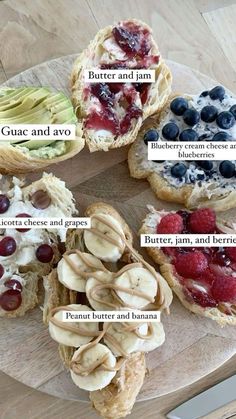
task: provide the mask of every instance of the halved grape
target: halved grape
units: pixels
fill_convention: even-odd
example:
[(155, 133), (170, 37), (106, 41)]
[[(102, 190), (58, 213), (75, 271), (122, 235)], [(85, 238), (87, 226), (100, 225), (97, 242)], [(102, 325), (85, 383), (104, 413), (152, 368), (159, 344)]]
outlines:
[(1, 294), (0, 297), (0, 306), (3, 310), (8, 311), (13, 311), (17, 309), (21, 305), (22, 301), (22, 297), (20, 292), (16, 290), (10, 289)]
[(51, 246), (47, 244), (43, 244), (39, 246), (36, 251), (36, 256), (39, 261), (43, 263), (49, 263), (52, 259), (54, 255), (54, 254), (53, 250)]

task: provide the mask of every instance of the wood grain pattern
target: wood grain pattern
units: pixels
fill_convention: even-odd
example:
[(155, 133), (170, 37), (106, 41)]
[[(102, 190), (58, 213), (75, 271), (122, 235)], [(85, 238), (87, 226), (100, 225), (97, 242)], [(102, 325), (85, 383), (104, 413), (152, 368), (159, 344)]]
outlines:
[[(163, 55), (168, 58), (190, 66), (203, 72), (223, 83), (230, 88), (235, 85), (235, 72), (214, 35), (200, 13), (201, 9), (196, 0), (158, 0), (145, 0), (145, 8), (139, 0), (126, 1), (120, 0), (104, 0), (58, 0), (55, 8), (55, 0), (5, 0), (0, 3), (0, 43), (1, 59), (8, 78), (26, 68), (48, 59), (77, 52), (86, 46), (99, 28), (118, 20), (131, 17), (142, 19), (151, 25)], [(233, 2), (227, 0), (222, 3), (221, 7)]]
[[(34, 65), (52, 58), (77, 52), (86, 46), (98, 29), (90, 8), (85, 0), (73, 1), (75, 0), (57, 0), (55, 5), (55, 0), (7, 0), (0, 3), (0, 14), (1, 18), (0, 33), (0, 44), (1, 58), (6, 74), (10, 77), (14, 74)], [(87, 30), (81, 30), (84, 26)], [(82, 24), (86, 21), (86, 26)]]
[[(0, 372), (1, 413), (1, 419), (17, 419), (21, 418), (28, 419), (65, 419), (74, 419), (78, 417), (88, 419), (98, 419), (98, 416), (89, 405), (90, 404), (63, 400), (40, 392), (32, 389), (14, 380), (5, 374)], [(235, 369), (236, 355), (224, 365), (224, 372), (220, 369), (186, 388), (162, 397), (143, 402), (136, 403), (129, 419), (140, 419), (144, 417), (148, 419), (164, 419), (166, 413), (187, 399), (192, 397), (198, 392), (203, 391), (220, 380), (229, 377)], [(236, 402), (234, 402), (204, 419), (223, 419), (230, 418), (236, 411)]]
[[(224, 51), (224, 53), (228, 59), (233, 69), (236, 71), (236, 57), (235, 53), (236, 45), (235, 36), (234, 31), (235, 33), (236, 8), (235, 4), (228, 7), (215, 10), (202, 14), (209, 27), (212, 33), (219, 43)], [(223, 24), (227, 21), (227, 25)]]
[[(132, 2), (124, 2), (121, 0), (116, 0), (116, 20), (127, 18), (131, 16), (141, 18), (151, 26), (155, 37), (162, 53), (167, 58), (188, 65), (216, 79), (231, 88), (235, 81), (235, 74), (223, 51), (216, 41), (201, 15), (200, 15), (194, 0), (182, 0), (178, 2), (171, 0), (146, 0), (144, 9), (143, 3), (137, 0), (132, 0)], [(103, 12), (95, 16), (100, 28), (114, 21), (114, 4), (109, 0), (101, 0), (101, 5)], [(88, 0), (92, 10), (97, 11), (97, 0)], [(202, 47), (207, 42), (207, 47)], [(222, 62), (226, 63), (222, 68)]]
[[(215, 21), (216, 26), (213, 32), (202, 14), (236, 4), (236, 0), (190, 0), (186, 14), (186, 1), (178, 0), (155, 1), (145, 0), (145, 2), (130, 0), (121, 3), (114, 0), (86, 2), (85, 0), (68, 0), (0, 0), (0, 61), (4, 55), (4, 67), (0, 66), (0, 84), (17, 73), (43, 61), (53, 58), (78, 52), (94, 36), (105, 13), (107, 17), (107, 1), (110, 8), (106, 23), (110, 23), (120, 18), (133, 16), (147, 20), (150, 24), (154, 23), (158, 43), (164, 55), (209, 74), (235, 91), (235, 73), (224, 52), (235, 37), (235, 28), (229, 39), (227, 28), (227, 9), (221, 15), (221, 22)], [(94, 419), (98, 417), (88, 404), (62, 400), (25, 386), (0, 372), (0, 419), (65, 419), (85, 418)], [(236, 355), (219, 369), (193, 384), (179, 391), (149, 401), (136, 404), (129, 419), (140, 419), (144, 417), (150, 419), (163, 419), (166, 413), (180, 403), (219, 381), (236, 372)], [(127, 207), (122, 209), (131, 221), (133, 208), (143, 208), (140, 202), (156, 203), (155, 196), (148, 193), (146, 182), (142, 183), (144, 191), (139, 190), (139, 195), (126, 200)], [(204, 419), (225, 419), (231, 417), (236, 418), (236, 402), (209, 415)], [(72, 159), (73, 187), (79, 199), (83, 201), (83, 208), (89, 201), (89, 196), (79, 193), (76, 183), (77, 163)], [(82, 169), (80, 173), (84, 183), (89, 178)], [(170, 208), (170, 204), (158, 202), (158, 207)], [(86, 155), (82, 154), (83, 158), (80, 165), (86, 168)], [(64, 175), (60, 165), (55, 169), (59, 175)], [(118, 158), (117, 163), (123, 159), (114, 152), (112, 159)], [(112, 165), (108, 157), (104, 170)], [(133, 216), (133, 225), (137, 228), (139, 223)], [(21, 333), (14, 327), (14, 332), (18, 339)], [(219, 25), (222, 39), (216, 37)], [(230, 71), (231, 77), (225, 74), (226, 66)], [(64, 173), (65, 179), (69, 181), (68, 173)], [(210, 33), (211, 45), (209, 48), (208, 37)], [(37, 321), (31, 326), (37, 328)], [(204, 36), (200, 35), (204, 27)], [(36, 75), (34, 82), (39, 82)], [(94, 168), (94, 175), (99, 172)], [(60, 75), (57, 82), (60, 86)], [(28, 335), (33, 332), (30, 328)], [(197, 16), (197, 25), (194, 24)]]
[[(190, 384), (213, 371), (233, 356), (236, 352), (236, 338), (234, 328), (226, 327), (222, 329), (210, 320), (198, 317), (189, 312), (175, 299), (174, 303), (171, 308), (171, 315), (162, 317), (166, 333), (166, 342), (162, 347), (147, 355), (147, 361), (149, 372), (138, 399), (144, 400), (171, 393)], [(146, 203), (152, 203), (160, 208), (166, 205), (156, 200), (146, 181), (140, 181), (130, 178), (126, 160), (127, 148), (107, 153), (102, 152), (91, 154), (86, 150), (68, 161), (48, 169), (52, 171), (67, 182), (68, 187), (72, 190), (82, 214), (87, 205), (97, 200), (105, 200), (117, 208), (132, 228), (135, 234), (135, 242), (138, 247), (138, 238), (136, 233), (146, 212)], [(56, 343), (51, 340), (46, 329), (41, 322), (41, 312), (38, 308), (21, 319), (5, 319), (1, 321), (0, 339), (3, 350), (3, 355), (0, 360), (0, 369), (4, 372), (26, 384), (49, 394), (58, 396), (68, 400), (87, 400), (87, 393), (80, 390), (74, 385), (68, 373), (63, 368), (58, 356)], [(51, 85), (68, 93), (67, 82), (74, 56), (68, 56), (48, 62), (26, 71), (8, 81), (7, 85), (14, 86), (25, 85)], [(169, 62), (174, 76), (174, 90), (181, 91), (197, 92), (216, 83), (212, 80), (189, 68), (176, 63)], [(32, 180), (38, 178), (40, 173), (28, 176)], [(5, 337), (7, 333), (8, 339), (6, 343)], [(146, 254), (143, 248), (142, 253)]]
[(235, 4), (235, 0), (195, 0), (195, 3), (197, 8), (201, 13), (206, 12), (213, 11), (218, 9), (225, 8), (233, 4)]
[(0, 84), (4, 83), (7, 79), (6, 75), (4, 71), (3, 66), (0, 60)]

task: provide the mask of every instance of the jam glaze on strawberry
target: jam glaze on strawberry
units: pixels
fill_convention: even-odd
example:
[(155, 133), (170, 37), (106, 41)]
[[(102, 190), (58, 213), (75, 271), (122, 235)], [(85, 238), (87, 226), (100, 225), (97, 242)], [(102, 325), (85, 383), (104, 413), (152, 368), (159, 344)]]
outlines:
[[(194, 248), (182, 247), (160, 248), (168, 258), (173, 268), (175, 279), (181, 284), (183, 292), (187, 301), (191, 304), (196, 304), (205, 309), (215, 307), (225, 314), (230, 315), (236, 314), (236, 247), (198, 247)], [(154, 219), (155, 221), (155, 229), (158, 234), (165, 222), (165, 218), (172, 214), (172, 225), (180, 225), (179, 220), (180, 215), (183, 222), (182, 234), (197, 234), (197, 229), (201, 230), (201, 234), (208, 233), (203, 231), (204, 224), (207, 229), (211, 228), (211, 234), (223, 234), (231, 229), (231, 233), (235, 233), (234, 226), (228, 226), (225, 228), (215, 220), (215, 214), (213, 210), (209, 209), (201, 209), (191, 212), (185, 211), (187, 210), (168, 213), (155, 211), (153, 207), (150, 208), (154, 215), (151, 227), (154, 231)], [(176, 223), (173, 222), (176, 215)], [(194, 226), (194, 231), (190, 228)], [(169, 235), (172, 232), (168, 231)]]
[[(85, 121), (85, 128), (89, 130), (109, 132), (114, 136), (124, 135), (128, 133), (131, 128), (133, 122), (141, 118), (143, 113), (142, 108), (148, 99), (150, 83), (111, 83), (94, 83), (86, 84), (84, 88), (83, 95), (84, 100), (90, 100), (88, 115)], [(148, 29), (129, 21), (125, 21), (114, 27), (113, 27), (111, 36), (105, 40), (102, 46), (104, 50), (99, 63), (96, 62), (95, 66), (102, 69), (144, 69), (155, 68), (159, 61), (159, 55), (152, 55), (152, 46), (151, 35)]]

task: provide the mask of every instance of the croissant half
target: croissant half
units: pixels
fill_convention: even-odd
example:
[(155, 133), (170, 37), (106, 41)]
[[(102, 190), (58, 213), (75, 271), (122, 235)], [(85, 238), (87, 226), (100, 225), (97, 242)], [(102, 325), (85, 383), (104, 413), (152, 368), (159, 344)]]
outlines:
[[(152, 32), (149, 26), (139, 20), (132, 19), (120, 22), (116, 25), (106, 27), (100, 30), (88, 46), (79, 56), (74, 64), (71, 76), (72, 101), (79, 121), (83, 124), (84, 136), (90, 151), (104, 150), (105, 151), (132, 143), (136, 136), (143, 120), (163, 107), (170, 93), (172, 77), (170, 71), (166, 65), (152, 36)], [(99, 69), (154, 69), (156, 82), (148, 84), (138, 82), (136, 87), (133, 83), (110, 83), (96, 85), (84, 82), (84, 70)], [(124, 38), (128, 39), (128, 49), (122, 49)], [(132, 51), (131, 44), (136, 44), (136, 50)], [(141, 49), (145, 44), (146, 52)]]

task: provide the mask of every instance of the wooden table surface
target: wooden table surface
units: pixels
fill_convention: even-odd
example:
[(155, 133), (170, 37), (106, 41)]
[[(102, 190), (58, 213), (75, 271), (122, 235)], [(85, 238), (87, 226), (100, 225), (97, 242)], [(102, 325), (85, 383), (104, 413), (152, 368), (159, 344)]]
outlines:
[[(130, 17), (140, 18), (151, 25), (163, 55), (168, 58), (195, 68), (224, 84), (236, 93), (236, 56), (235, 52), (236, 34), (236, 0), (93, 0), (0, 0), (0, 84), (14, 75), (43, 61), (77, 52), (85, 47), (98, 29), (114, 21)], [(0, 419), (65, 419), (94, 419), (98, 417), (87, 404), (62, 400), (31, 389), (0, 372)], [(161, 398), (136, 404), (130, 417), (132, 419), (139, 419), (144, 416), (149, 419), (155, 418), (160, 419), (165, 417), (165, 413), (181, 402), (236, 372), (236, 356), (220, 369), (185, 389)], [(207, 416), (208, 419), (236, 418), (236, 401), (219, 411)]]

